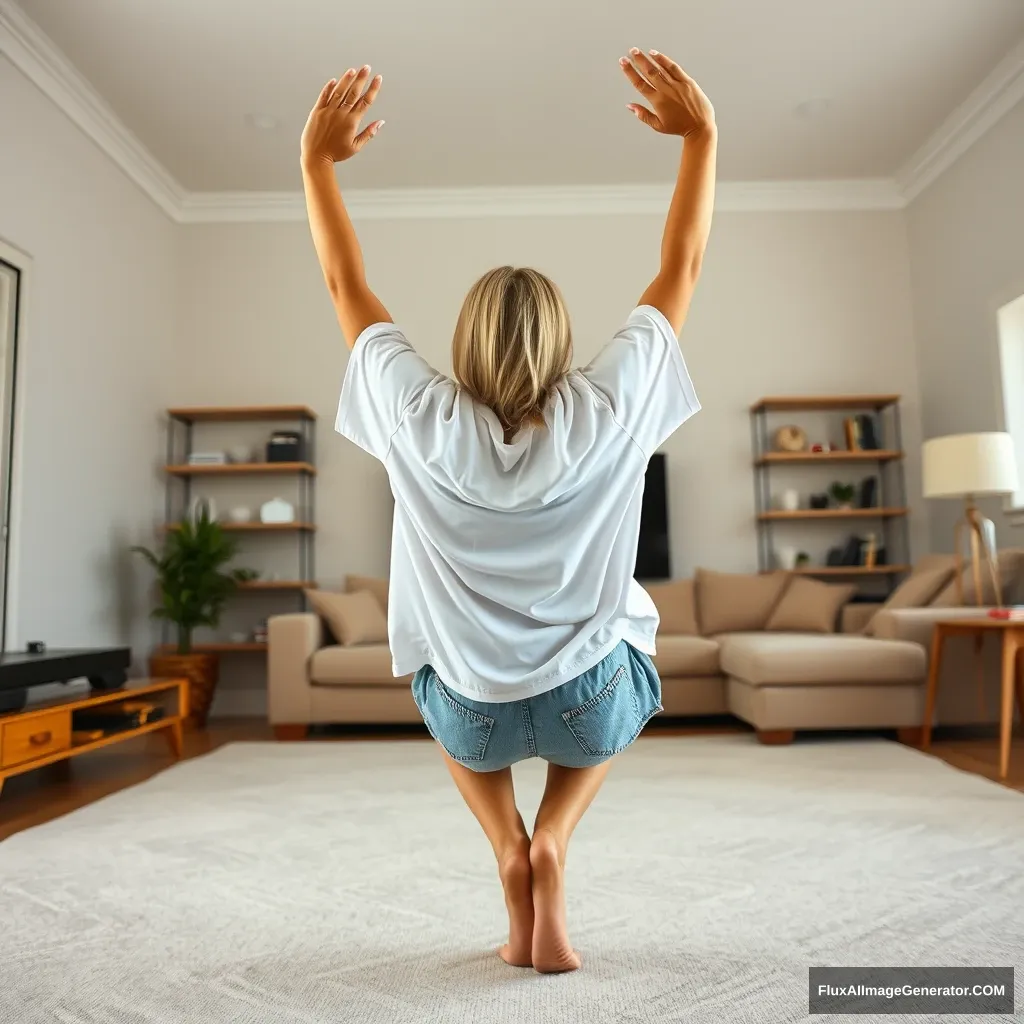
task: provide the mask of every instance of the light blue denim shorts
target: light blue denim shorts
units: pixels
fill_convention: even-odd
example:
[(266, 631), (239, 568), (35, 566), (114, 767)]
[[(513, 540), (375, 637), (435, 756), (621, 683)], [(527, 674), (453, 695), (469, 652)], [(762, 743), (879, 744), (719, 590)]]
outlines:
[(478, 772), (495, 771), (535, 756), (565, 767), (586, 767), (600, 764), (633, 743), (650, 717), (661, 710), (661, 682), (650, 658), (623, 641), (599, 663), (581, 675), (549, 691), (527, 699), (501, 703), (473, 701), (447, 688), (430, 665), (422, 666), (412, 681), (412, 693), (430, 733), (453, 759)]

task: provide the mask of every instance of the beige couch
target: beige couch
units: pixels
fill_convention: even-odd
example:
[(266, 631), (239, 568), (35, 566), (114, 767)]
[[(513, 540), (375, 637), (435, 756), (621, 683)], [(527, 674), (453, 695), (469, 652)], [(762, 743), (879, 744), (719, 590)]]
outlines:
[[(769, 629), (781, 606), (765, 577), (698, 572), (697, 579), (649, 588), (662, 616), (655, 660), (663, 685), (664, 715), (675, 716), (734, 715), (753, 725), (762, 743), (790, 742), (795, 730), (896, 728), (911, 742), (922, 724), (923, 693), (931, 628), (938, 617), (962, 616), (966, 610), (950, 605), (948, 585), (935, 600), (939, 607), (907, 608), (848, 603), (834, 616), (837, 632), (821, 632)], [(335, 645), (318, 615), (305, 613), (272, 617), (269, 626), (269, 718), (279, 738), (300, 738), (311, 724), (420, 722), (420, 716), (410, 694), (409, 677), (393, 678), (388, 644)], [(965, 677), (973, 678), (972, 648), (946, 656), (937, 720), (944, 724), (995, 720), (998, 667), (994, 662), (986, 667), (987, 706), (983, 711), (973, 684), (965, 687)], [(387, 603), (386, 582), (349, 577), (345, 589), (352, 591), (373, 586), (382, 605)], [(831, 600), (841, 597), (800, 584), (816, 604), (816, 629), (832, 629), (833, 623), (822, 618), (820, 594)], [(1015, 552), (1005, 579), (1012, 593), (1020, 579)], [(763, 614), (766, 601), (775, 608), (771, 615)], [(862, 633), (871, 619), (874, 636)]]

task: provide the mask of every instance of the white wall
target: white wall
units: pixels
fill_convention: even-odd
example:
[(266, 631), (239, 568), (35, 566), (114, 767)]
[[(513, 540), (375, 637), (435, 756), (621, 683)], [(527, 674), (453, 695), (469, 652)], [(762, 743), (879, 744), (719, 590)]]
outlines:
[[(908, 208), (907, 215), (916, 342), (920, 369), (922, 421), (925, 436), (1002, 429), (997, 313), (999, 307), (1024, 293), (1024, 101), (1007, 114)], [(951, 550), (957, 502), (933, 502), (930, 509), (931, 543), (935, 550)], [(1024, 537), (1010, 529), (998, 499), (986, 502), (988, 514), (996, 521), (1000, 544), (1020, 546)]]
[[(688, 575), (697, 564), (736, 571), (756, 568), (748, 404), (766, 394), (894, 391), (904, 395), (905, 441), (910, 453), (911, 495), (919, 495), (917, 370), (914, 357), (905, 231), (901, 213), (722, 214), (716, 219), (705, 270), (682, 342), (704, 410), (669, 441), (670, 514), (675, 575)], [(183, 229), (183, 312), (181, 356), (191, 366), (176, 400), (187, 403), (309, 403), (319, 415), (318, 559), (321, 582), (334, 585), (346, 572), (387, 573), (390, 533), (390, 495), (383, 467), (332, 431), (346, 354), (304, 223), (194, 225)], [(572, 313), (578, 363), (588, 360), (628, 313), (656, 268), (662, 221), (659, 217), (604, 216), (527, 219), (365, 221), (358, 224), (371, 284), (418, 348), (440, 369), (448, 373), (451, 331), (465, 290), (480, 272), (501, 262), (536, 265), (560, 283)], [(835, 535), (820, 525), (805, 546), (822, 555)], [(824, 490), (833, 477), (828, 473), (802, 481)], [(248, 541), (256, 565), (267, 541)], [(287, 565), (285, 552), (274, 548), (274, 569)], [(250, 502), (256, 492), (234, 490)], [(838, 422), (830, 435), (841, 440)]]
[(16, 573), (9, 596), (17, 605), (17, 632), (9, 642), (43, 639), (52, 646), (132, 643), (143, 657), (152, 641), (145, 576), (127, 553), (131, 543), (152, 543), (154, 521), (162, 515), (162, 482), (157, 471), (163, 449), (160, 412), (173, 388), (177, 303), (177, 228), (87, 138), (4, 57), (0, 58), (0, 239), (33, 258), (26, 333), (20, 344), (18, 485), (14, 496), (21, 525), (14, 536)]

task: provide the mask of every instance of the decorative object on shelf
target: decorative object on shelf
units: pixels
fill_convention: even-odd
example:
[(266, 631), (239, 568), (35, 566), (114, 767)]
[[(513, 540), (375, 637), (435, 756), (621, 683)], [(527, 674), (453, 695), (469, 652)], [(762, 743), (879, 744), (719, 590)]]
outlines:
[(1012, 436), (1001, 431), (943, 436), (925, 441), (922, 449), (924, 496), (928, 498), (958, 498), (964, 502), (964, 514), (954, 527), (955, 574), (959, 599), (964, 602), (963, 562), (969, 561), (973, 579), (975, 600), (980, 607), (984, 600), (983, 574), (991, 582), (996, 606), (1002, 607), (1003, 597), (996, 562), (995, 524), (979, 512), (974, 500), (979, 496), (1014, 494), (1021, 486)]
[(783, 491), (779, 497), (779, 509), (786, 511), (797, 511), (800, 507), (800, 496), (797, 490), (789, 488)]
[(852, 503), (856, 494), (856, 489), (853, 484), (834, 481), (830, 486), (829, 493), (837, 508), (847, 510), (852, 508)]
[(238, 644), (247, 643), (250, 639), (250, 635), (244, 631), (235, 631), (230, 634), (230, 639), (232, 643)]
[(774, 444), (777, 451), (794, 453), (807, 450), (807, 437), (805, 431), (797, 425), (786, 425), (778, 428), (774, 435)]
[(805, 551), (800, 551), (797, 555), (795, 565), (796, 568), (802, 568), (810, 564), (811, 559), (809, 554)]
[(247, 507), (239, 506), (229, 510), (229, 519), (232, 523), (239, 524), (247, 523), (251, 521), (251, 510)]
[(266, 644), (268, 641), (268, 624), (266, 620), (262, 620), (255, 628), (253, 632), (253, 642), (262, 644)]
[(237, 464), (246, 464), (254, 461), (252, 448), (247, 446), (237, 446), (231, 448), (228, 453), (232, 463)]
[(868, 414), (859, 414), (855, 419), (859, 446), (860, 450), (878, 450), (880, 447), (875, 417)]
[(825, 445), (822, 443), (815, 443), (811, 445), (810, 450), (813, 453), (817, 454), (821, 454), (825, 452)]
[(217, 517), (216, 502), (211, 498), (197, 496), (192, 499), (187, 512), (186, 519), (190, 524), (197, 525), (204, 518), (211, 521), (215, 521)]
[(295, 507), (290, 503), (278, 496), (260, 505), (260, 521), (267, 524), (288, 523), (295, 521)]
[(823, 510), (829, 508), (829, 497), (827, 493), (811, 494), (809, 500), (809, 508), (816, 510)]
[(844, 421), (844, 429), (847, 451), (856, 451), (861, 450), (861, 443), (858, 422), (855, 417), (847, 417)]
[(775, 548), (775, 556), (777, 568), (784, 571), (791, 571), (796, 567), (798, 554), (797, 548), (792, 546), (779, 546)]
[(266, 462), (271, 463), (284, 463), (301, 462), (304, 458), (304, 448), (302, 436), (298, 431), (275, 431), (266, 443)]
[(156, 553), (144, 547), (134, 547), (133, 551), (143, 556), (156, 571), (160, 594), (160, 603), (152, 612), (153, 617), (167, 620), (177, 628), (177, 652), (169, 655), (155, 654), (150, 658), (150, 671), (154, 677), (184, 677), (190, 680), (189, 722), (198, 727), (205, 725), (213, 699), (218, 676), (218, 659), (213, 655), (192, 651), (192, 634), (200, 626), (216, 627), (227, 599), (240, 582), (254, 578), (252, 571), (242, 569), (226, 570), (227, 565), (237, 553), (237, 543), (226, 535), (220, 524), (204, 513), (196, 522), (186, 521), (168, 532), (161, 553)]
[(862, 557), (861, 561), (864, 566), (868, 568), (874, 568), (876, 564), (876, 560), (878, 551), (877, 546), (877, 536), (873, 533), (869, 533), (862, 544)]
[(878, 478), (873, 476), (863, 479), (859, 488), (858, 507), (862, 509), (874, 508), (878, 506)]
[(188, 455), (187, 463), (192, 466), (211, 465), (224, 465), (228, 463), (228, 457), (226, 453), (222, 451), (220, 452), (193, 452)]

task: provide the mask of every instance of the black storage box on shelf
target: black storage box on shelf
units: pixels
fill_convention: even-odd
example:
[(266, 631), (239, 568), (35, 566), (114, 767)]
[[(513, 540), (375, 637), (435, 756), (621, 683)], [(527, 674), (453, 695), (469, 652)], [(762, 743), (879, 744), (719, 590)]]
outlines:
[(291, 463), (304, 461), (303, 439), (299, 432), (291, 431), (276, 431), (269, 439), (266, 446), (266, 462), (271, 463)]

